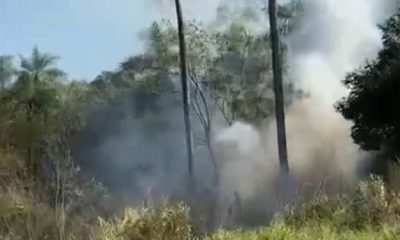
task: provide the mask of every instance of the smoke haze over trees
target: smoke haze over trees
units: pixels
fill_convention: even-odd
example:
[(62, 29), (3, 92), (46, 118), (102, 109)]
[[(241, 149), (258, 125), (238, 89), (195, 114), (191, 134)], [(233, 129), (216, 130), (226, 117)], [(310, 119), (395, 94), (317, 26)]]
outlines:
[[(400, 143), (400, 116), (396, 94), (400, 88), (397, 82), (400, 56), (399, 47), (399, 12), (394, 14), (393, 1), (364, 0), (346, 0), (278, 1), (277, 18), (283, 74), (283, 85), (290, 173), (293, 184), (290, 189), (281, 189), (276, 131), (272, 55), (269, 35), (268, 10), (264, 1), (229, 1), (220, 1), (215, 15), (207, 21), (196, 20), (185, 14), (189, 1), (183, 2), (188, 86), (190, 90), (190, 119), (193, 137), (193, 163), (196, 191), (189, 194), (187, 190), (187, 158), (180, 69), (179, 37), (175, 19), (170, 16), (153, 22), (141, 35), (144, 45), (142, 54), (127, 55), (114, 69), (103, 70), (91, 81), (77, 81), (57, 66), (60, 57), (42, 50), (41, 46), (33, 46), (30, 56), (0, 55), (0, 194), (0, 212), (3, 202), (24, 202), (30, 211), (35, 208), (42, 209), (35, 217), (53, 219), (36, 228), (47, 231), (61, 239), (69, 239), (67, 233), (89, 235), (98, 218), (107, 219), (127, 207), (154, 206), (182, 201), (190, 205), (196, 231), (204, 233), (218, 228), (253, 227), (268, 223), (285, 204), (303, 201), (315, 193), (323, 181), (328, 197), (341, 194), (371, 172), (380, 172), (389, 182), (388, 171), (377, 171), (383, 166), (369, 164), (390, 159), (397, 160)], [(30, 234), (23, 223), (15, 223), (16, 228), (4, 227), (10, 233), (22, 232), (24, 238)], [(175, 213), (184, 218), (185, 210), (178, 207)], [(150, 211), (147, 216), (155, 221), (157, 214)], [(161, 2), (163, 6), (173, 7), (172, 3)], [(104, 222), (103, 231), (112, 226)], [(38, 233), (36, 240), (48, 235)], [(281, 195), (284, 190), (292, 194), (287, 196)], [(78, 225), (82, 221), (88, 222), (88, 226)], [(5, 216), (8, 222), (14, 217)]]

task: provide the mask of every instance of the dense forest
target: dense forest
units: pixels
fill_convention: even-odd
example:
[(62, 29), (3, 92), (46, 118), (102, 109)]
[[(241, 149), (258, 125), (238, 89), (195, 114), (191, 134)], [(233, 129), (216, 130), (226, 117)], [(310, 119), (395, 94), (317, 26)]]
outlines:
[[(350, 182), (338, 182), (342, 175), (334, 175), (336, 182), (321, 189), (325, 179), (319, 176), (328, 173), (333, 165), (312, 163), (312, 169), (299, 169), (302, 151), (293, 150), (292, 137), (292, 126), (299, 108), (308, 98), (312, 105), (313, 93), (299, 85), (292, 71), (290, 40), (301, 27), (308, 5), (302, 1), (295, 0), (277, 6), (277, 31), (282, 40), (279, 44), (280, 59), (282, 63), (284, 106), (288, 115), (289, 170), (291, 186), (285, 185), (290, 195), (272, 200), (283, 192), (280, 183), (277, 156), (267, 172), (261, 163), (270, 149), (260, 152), (250, 145), (265, 141), (250, 134), (252, 130), (276, 136), (269, 128), (275, 123), (276, 109), (273, 52), (268, 24), (268, 12), (255, 1), (242, 5), (222, 4), (210, 24), (192, 20), (183, 21), (188, 89), (182, 89), (182, 48), (179, 29), (172, 20), (155, 21), (145, 32), (145, 52), (122, 59), (115, 69), (101, 71), (95, 79), (77, 81), (57, 66), (59, 55), (42, 51), (40, 46), (33, 46), (30, 56), (0, 55), (0, 239), (66, 239), (167, 239), (294, 239), (302, 231), (305, 239), (320, 239), (321, 231), (332, 239), (361, 239), (394, 239), (399, 230), (400, 210), (397, 179), (398, 149), (400, 145), (400, 115), (397, 98), (400, 54), (400, 9), (380, 25), (383, 47), (376, 58), (346, 74), (341, 84), (348, 89), (346, 96), (337, 100), (332, 109), (351, 124), (351, 139), (368, 160), (368, 166)], [(193, 154), (192, 179), (188, 179), (187, 128), (184, 119), (184, 103), (189, 104)], [(332, 151), (329, 147), (311, 149), (314, 153), (305, 157), (318, 159), (325, 155), (346, 156)], [(223, 231), (218, 229), (253, 229), (267, 224), (271, 226), (255, 232)], [(357, 185), (359, 180), (372, 173), (377, 174), (371, 180)], [(311, 181), (311, 190), (301, 192), (299, 186)], [(312, 121), (314, 125), (323, 125), (323, 117)], [(275, 213), (281, 213), (279, 220), (275, 220)], [(189, 98), (183, 102), (186, 90)], [(316, 137), (313, 141), (325, 141)]]

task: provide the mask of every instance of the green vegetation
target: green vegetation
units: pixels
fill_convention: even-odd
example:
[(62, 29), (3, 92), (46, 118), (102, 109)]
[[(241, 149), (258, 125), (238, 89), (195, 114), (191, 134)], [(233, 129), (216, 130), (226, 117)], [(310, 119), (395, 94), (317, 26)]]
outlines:
[[(398, 239), (400, 232), (400, 196), (388, 182), (388, 173), (382, 178), (374, 177), (358, 186), (355, 190), (336, 197), (320, 195), (312, 199), (287, 208), (274, 218), (270, 225), (257, 229), (208, 231), (215, 213), (216, 202), (214, 193), (207, 202), (203, 199), (185, 199), (180, 188), (172, 189), (168, 201), (147, 206), (147, 199), (141, 199), (147, 207), (126, 208), (133, 200), (122, 194), (131, 191), (145, 196), (135, 180), (138, 174), (153, 174), (154, 165), (163, 165), (162, 174), (175, 177), (173, 170), (180, 166), (175, 153), (181, 144), (165, 137), (167, 131), (180, 132), (181, 124), (170, 117), (181, 111), (180, 87), (175, 83), (179, 75), (178, 33), (168, 21), (154, 22), (149, 29), (146, 41), (148, 45), (144, 54), (126, 58), (115, 70), (102, 72), (91, 82), (75, 81), (57, 67), (57, 56), (39, 51), (39, 47), (34, 47), (30, 56), (21, 56), (17, 66), (14, 56), (0, 55), (0, 240), (76, 240), (85, 239), (108, 240), (183, 240), (206, 239), (210, 240), (241, 239), (245, 240), (278, 239)], [(272, 84), (272, 68), (268, 32), (254, 28), (265, 20), (262, 12), (250, 6), (244, 9), (234, 9), (228, 19), (222, 10), (210, 27), (194, 21), (186, 22), (187, 56), (188, 76), (192, 93), (191, 106), (195, 147), (206, 146), (210, 156), (214, 179), (212, 187), (218, 188), (219, 173), (210, 144), (211, 123), (210, 114), (219, 115), (228, 125), (237, 120), (243, 120), (257, 125), (272, 117), (275, 109)], [(367, 150), (380, 150), (396, 161), (400, 144), (400, 122), (397, 97), (400, 87), (398, 83), (400, 17), (399, 13), (382, 25), (384, 46), (377, 60), (348, 75), (344, 82), (350, 90), (349, 96), (338, 103), (337, 110), (353, 123), (352, 136), (361, 147)], [(127, 165), (120, 153), (106, 148), (103, 155), (95, 155), (105, 139), (121, 135), (132, 128), (136, 130), (132, 141), (145, 135), (141, 140), (155, 147), (142, 155), (128, 156), (130, 160), (134, 159), (137, 165)], [(296, 1), (277, 8), (280, 35), (289, 34), (295, 27), (296, 19), (302, 10)], [(293, 101), (305, 96), (284, 79), (285, 104), (289, 106)], [(162, 149), (162, 164), (156, 153), (159, 142), (167, 142), (168, 147)], [(181, 186), (184, 178), (176, 178), (173, 183)], [(281, 44), (282, 51), (286, 54), (286, 46)]]
[(308, 202), (290, 209), (273, 223), (268, 227), (256, 231), (234, 232), (226, 232), (222, 231), (209, 239), (243, 239), (247, 240), (270, 239), (355, 239), (397, 239), (400, 229), (399, 221), (400, 219), (400, 199), (398, 194), (388, 190), (379, 178), (373, 177), (370, 181), (361, 183), (357, 189), (353, 194), (342, 196), (336, 199), (330, 199), (325, 196), (320, 196)]
[[(337, 199), (329, 199), (325, 196), (320, 196), (311, 201), (287, 210), (285, 214), (276, 218), (271, 226), (251, 231), (220, 231), (207, 237), (208, 240), (243, 239), (243, 240), (282, 239), (385, 239), (396, 239), (400, 231), (400, 202), (399, 195), (387, 189), (381, 179), (374, 177), (367, 182), (362, 182), (351, 196), (343, 196)], [(102, 234), (108, 237), (103, 239), (195, 239), (190, 229), (188, 212), (181, 204), (174, 208), (161, 210), (146, 210), (141, 213), (130, 210), (126, 212), (122, 219), (110, 222), (102, 222)]]
[[(400, 231), (400, 199), (398, 194), (387, 189), (381, 179), (375, 177), (367, 182), (362, 182), (353, 194), (340, 197), (336, 199), (330, 199), (322, 195), (311, 201), (289, 209), (284, 213), (277, 217), (271, 225), (257, 230), (239, 231), (227, 231), (221, 230), (206, 237), (209, 240), (241, 239), (245, 240), (262, 239), (355, 239), (396, 239)], [(88, 235), (95, 239), (108, 240), (153, 239), (174, 240), (172, 239), (190, 240), (202, 238), (194, 236), (195, 231), (190, 219), (189, 209), (181, 204), (173, 206), (164, 205), (156, 208), (144, 209), (126, 209), (120, 217), (107, 220), (101, 218), (89, 222), (84, 218), (75, 216), (66, 218), (62, 224), (63, 215), (56, 215), (54, 210), (45, 205), (32, 201), (31, 197), (11, 189), (0, 197), (1, 220), (0, 233), (3, 239), (85, 239)]]
[(399, 162), (400, 137), (399, 133), (400, 127), (400, 114), (397, 107), (399, 103), (397, 96), (397, 92), (400, 87), (399, 82), (399, 66), (400, 44), (398, 40), (400, 33), (399, 27), (400, 21), (400, 14), (398, 11), (382, 25), (380, 27), (383, 32), (383, 48), (379, 53), (377, 58), (364, 66), (348, 74), (343, 81), (344, 84), (350, 91), (347, 97), (338, 102), (336, 106), (337, 111), (342, 114), (344, 118), (353, 122), (351, 134), (354, 140), (362, 149), (370, 151), (380, 151), (379, 161), (375, 161), (375, 173), (380, 174), (387, 175), (388, 164), (391, 162)]
[(399, 149), (400, 143), (398, 132), (400, 127), (399, 114), (397, 106), (398, 102), (396, 92), (399, 87), (399, 62), (400, 44), (398, 40), (400, 33), (399, 25), (400, 23), (400, 12), (388, 19), (388, 21), (380, 27), (384, 33), (383, 40), (384, 48), (380, 51), (377, 59), (367, 64), (363, 67), (347, 75), (343, 82), (350, 91), (349, 96), (338, 103), (337, 108), (342, 115), (347, 119), (352, 120), (354, 124), (352, 131), (352, 135), (355, 141), (363, 148), (367, 150), (378, 150), (384, 148), (396, 155), (399, 153), (394, 149)]

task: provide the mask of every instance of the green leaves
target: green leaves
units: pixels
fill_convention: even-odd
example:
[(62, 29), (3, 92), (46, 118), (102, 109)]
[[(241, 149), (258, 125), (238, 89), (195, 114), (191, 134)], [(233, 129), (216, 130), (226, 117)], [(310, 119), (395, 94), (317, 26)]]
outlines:
[(54, 66), (59, 58), (60, 57), (47, 53), (41, 53), (36, 45), (32, 51), (31, 57), (20, 56), (20, 63), (21, 73), (28, 74), (32, 79), (36, 74), (41, 81), (47, 80), (52, 81), (60, 77), (65, 75), (65, 73), (59, 69), (55, 68)]
[[(229, 2), (218, 13), (227, 17), (219, 16), (208, 26), (195, 21), (186, 22), (187, 56), (189, 77), (197, 81), (201, 81), (200, 84), (211, 98), (209, 100), (225, 110), (227, 114), (236, 118), (231, 120), (245, 120), (253, 123), (270, 116), (274, 110), (272, 86), (271, 52), (268, 42), (266, 13), (259, 9), (256, 3), (246, 3), (244, 8)], [(156, 71), (163, 71), (163, 73), (172, 77), (176, 77), (178, 72), (178, 46), (176, 29), (167, 21), (153, 23), (149, 30), (149, 36), (150, 44), (147, 52), (156, 62), (151, 68)], [(290, 20), (296, 17), (301, 9), (299, 0), (280, 6), (280, 16), (282, 27), (289, 31)], [(296, 93), (287, 83), (285, 89), (289, 99)]]
[[(58, 57), (47, 53), (41, 53), (35, 46), (30, 57), (20, 57), (20, 67), (18, 71), (14, 70), (17, 77), (15, 83), (7, 89), (3, 91), (0, 97), (0, 102), (5, 111), (11, 112), (15, 114), (6, 114), (9, 118), (4, 120), (9, 122), (8, 129), (12, 136), (11, 140), (18, 151), (28, 153), (27, 161), (30, 162), (28, 166), (32, 168), (38, 164), (36, 162), (39, 158), (40, 148), (37, 143), (39, 139), (43, 138), (56, 129), (56, 126), (53, 121), (55, 115), (61, 107), (61, 102), (57, 91), (58, 81), (65, 74), (55, 66)], [(37, 172), (33, 169), (28, 169), (36, 174)]]
[(380, 27), (384, 31), (383, 38), (384, 47), (379, 53), (377, 59), (368, 63), (361, 68), (347, 75), (343, 82), (350, 91), (349, 95), (336, 104), (336, 109), (347, 119), (353, 121), (352, 136), (356, 143), (366, 150), (377, 150), (385, 148), (391, 153), (397, 154), (400, 143), (400, 113), (397, 108), (400, 102), (397, 96), (400, 89), (400, 84), (398, 80), (400, 75), (399, 67), (400, 65), (400, 28), (398, 27), (400, 23), (400, 12), (398, 11), (395, 15), (388, 19), (386, 23)]

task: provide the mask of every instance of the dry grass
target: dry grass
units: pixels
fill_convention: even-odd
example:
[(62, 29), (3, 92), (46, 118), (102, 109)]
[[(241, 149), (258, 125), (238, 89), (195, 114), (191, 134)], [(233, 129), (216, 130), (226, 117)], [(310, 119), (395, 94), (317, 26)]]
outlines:
[(164, 207), (148, 209), (143, 209), (135, 210), (130, 208), (125, 211), (122, 217), (113, 220), (107, 221), (100, 219), (100, 224), (98, 230), (96, 239), (103, 240), (145, 240), (149, 239), (156, 240), (189, 240), (194, 238), (190, 221), (188, 208), (181, 204), (170, 207)]
[[(183, 204), (170, 205), (166, 204), (157, 207), (136, 209), (129, 208), (125, 210), (121, 216), (110, 219), (106, 217), (95, 208), (90, 208), (102, 195), (94, 191), (84, 191), (79, 198), (74, 198), (75, 205), (53, 205), (42, 198), (34, 183), (24, 175), (24, 168), (16, 156), (2, 154), (0, 158), (0, 240), (78, 240), (82, 239), (105, 240), (189, 240), (201, 239), (198, 235), (194, 233), (194, 229), (200, 229), (201, 221), (195, 217), (200, 216), (201, 202), (196, 203), (192, 212)], [(398, 239), (400, 232), (400, 197), (398, 193), (389, 189), (380, 178), (372, 177), (369, 181), (361, 182), (356, 189), (345, 195), (334, 197), (321, 193), (311, 199), (288, 208), (268, 226), (257, 230), (242, 231), (238, 229), (232, 231), (220, 230), (205, 238), (209, 240), (231, 240), (300, 239), (310, 240), (315, 239), (345, 239), (351, 240), (371, 239)], [(77, 209), (76, 204), (83, 205)], [(399, 175), (393, 174), (392, 179)]]

